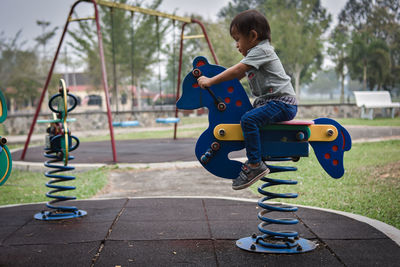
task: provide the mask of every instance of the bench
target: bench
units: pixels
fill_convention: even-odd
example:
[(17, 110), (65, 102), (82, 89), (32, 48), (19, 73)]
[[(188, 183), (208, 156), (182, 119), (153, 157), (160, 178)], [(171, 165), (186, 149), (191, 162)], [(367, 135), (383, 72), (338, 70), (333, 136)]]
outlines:
[(394, 102), (391, 101), (391, 97), (389, 91), (354, 91), (356, 101), (356, 105), (361, 108), (361, 118), (366, 118), (372, 120), (374, 115), (373, 116), (374, 109), (379, 108), (384, 109), (386, 115), (386, 109), (391, 109), (391, 117), (394, 118), (395, 112), (395, 108), (400, 108), (400, 103)]

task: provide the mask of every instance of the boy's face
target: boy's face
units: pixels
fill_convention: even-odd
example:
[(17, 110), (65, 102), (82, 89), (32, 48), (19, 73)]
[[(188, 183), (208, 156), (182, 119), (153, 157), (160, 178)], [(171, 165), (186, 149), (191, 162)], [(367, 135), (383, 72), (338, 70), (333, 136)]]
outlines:
[[(246, 56), (249, 49), (253, 48), (255, 46), (259, 43), (257, 39), (257, 35), (254, 30), (247, 36), (242, 34), (237, 31), (236, 27), (233, 27), (231, 36), (236, 42), (236, 46), (240, 53), (244, 56)], [(254, 34), (254, 32), (255, 33), (255, 37)]]

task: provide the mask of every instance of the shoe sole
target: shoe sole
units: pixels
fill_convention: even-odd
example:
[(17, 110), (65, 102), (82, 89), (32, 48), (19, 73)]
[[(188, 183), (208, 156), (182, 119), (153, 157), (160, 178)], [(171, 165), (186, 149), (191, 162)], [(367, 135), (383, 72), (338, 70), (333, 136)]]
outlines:
[(239, 190), (244, 189), (250, 186), (262, 178), (270, 172), (270, 169), (268, 168), (263, 172), (261, 173), (252, 180), (250, 181), (246, 184), (245, 184), (238, 186), (232, 186), (232, 189), (235, 190)]

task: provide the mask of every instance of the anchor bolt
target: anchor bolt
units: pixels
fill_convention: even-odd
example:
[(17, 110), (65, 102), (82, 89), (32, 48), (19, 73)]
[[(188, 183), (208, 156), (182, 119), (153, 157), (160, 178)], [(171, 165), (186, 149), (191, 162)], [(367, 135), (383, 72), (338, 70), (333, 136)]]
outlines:
[(217, 142), (213, 142), (211, 145), (211, 149), (214, 151), (218, 151), (220, 148), (220, 144)]

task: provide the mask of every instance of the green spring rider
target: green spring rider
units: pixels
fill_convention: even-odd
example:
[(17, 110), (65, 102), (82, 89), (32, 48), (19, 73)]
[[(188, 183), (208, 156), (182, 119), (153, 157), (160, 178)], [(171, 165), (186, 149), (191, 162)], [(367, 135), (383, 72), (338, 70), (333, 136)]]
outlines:
[[(4, 184), (8, 179), (10, 175), (12, 168), (12, 161), (11, 154), (6, 144), (7, 144), (7, 139), (4, 137), (0, 136), (0, 186)], [(5, 98), (2, 92), (0, 90), (0, 123), (4, 122), (7, 116), (7, 107)]]

